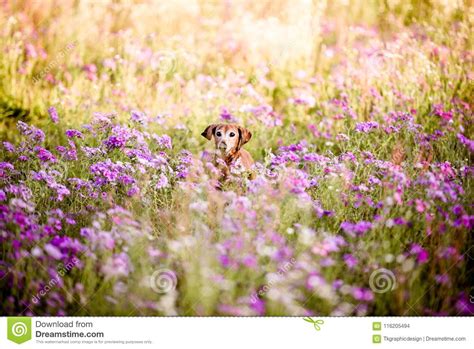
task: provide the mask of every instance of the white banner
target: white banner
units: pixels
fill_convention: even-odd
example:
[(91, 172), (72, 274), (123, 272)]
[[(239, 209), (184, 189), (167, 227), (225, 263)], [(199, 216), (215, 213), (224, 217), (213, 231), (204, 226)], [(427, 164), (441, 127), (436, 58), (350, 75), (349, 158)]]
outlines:
[(78, 346), (92, 348), (127, 346), (153, 348), (192, 348), (196, 347), (215, 348), (305, 348), (326, 345), (330, 347), (341, 346), (368, 348), (396, 347), (411, 348), (472, 348), (474, 344), (473, 324), (474, 318), (464, 317), (449, 318), (445, 317), (392, 317), (338, 318), (316, 317), (309, 318), (289, 317), (251, 318), (239, 317), (230, 318), (224, 317), (190, 318), (180, 317), (64, 317), (60, 318), (46, 317), (23, 318), (19, 317), (2, 317), (0, 321), (0, 348), (18, 348), (18, 343), (23, 348), (61, 348)]

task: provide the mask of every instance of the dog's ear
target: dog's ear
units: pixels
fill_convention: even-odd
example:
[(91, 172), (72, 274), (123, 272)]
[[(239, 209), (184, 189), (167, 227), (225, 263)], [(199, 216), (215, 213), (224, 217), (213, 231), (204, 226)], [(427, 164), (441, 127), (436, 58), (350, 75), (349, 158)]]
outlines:
[(238, 147), (239, 149), (251, 139), (252, 135), (252, 133), (247, 129), (240, 126), (238, 127), (239, 137), (239, 143)]
[(208, 126), (207, 126), (205, 130), (201, 133), (201, 135), (209, 140), (211, 140), (213, 135), (214, 135), (215, 130), (218, 125), (219, 124), (212, 124)]

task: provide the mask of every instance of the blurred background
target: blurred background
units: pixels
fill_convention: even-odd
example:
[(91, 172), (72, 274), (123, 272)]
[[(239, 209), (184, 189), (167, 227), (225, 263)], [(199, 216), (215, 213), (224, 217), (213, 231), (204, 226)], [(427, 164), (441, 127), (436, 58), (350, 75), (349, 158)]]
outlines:
[[(233, 88), (246, 87), (248, 82), (265, 100), (278, 112), (283, 111), (283, 105), (289, 97), (285, 89), (293, 84), (279, 78), (299, 72), (301, 78), (323, 79), (326, 87), (330, 81), (349, 89), (359, 83), (368, 88), (372, 78), (382, 80), (389, 76), (394, 84), (397, 79), (420, 87), (420, 80), (403, 65), (408, 58), (418, 70), (427, 69), (432, 59), (449, 60), (454, 47), (470, 57), (473, 8), (471, 1), (449, 0), (369, 0), (310, 1), (306, 0), (246, 1), (177, 0), (169, 1), (66, 1), (2, 0), (0, 15), (0, 120), (2, 137), (12, 137), (9, 131), (18, 119), (41, 123), (46, 117), (48, 107), (55, 105), (73, 122), (87, 120), (94, 111), (127, 111), (134, 108), (153, 114), (163, 114), (163, 123), (174, 127), (182, 123), (195, 127), (187, 117), (193, 114), (207, 120), (217, 117), (223, 106), (232, 108)], [(414, 39), (422, 39), (423, 51), (414, 52)], [(391, 69), (401, 69), (397, 75), (389, 73), (386, 62)], [(350, 71), (359, 71), (358, 76), (351, 76)], [(413, 32), (405, 32), (409, 26)], [(355, 81), (341, 81), (350, 78)]]

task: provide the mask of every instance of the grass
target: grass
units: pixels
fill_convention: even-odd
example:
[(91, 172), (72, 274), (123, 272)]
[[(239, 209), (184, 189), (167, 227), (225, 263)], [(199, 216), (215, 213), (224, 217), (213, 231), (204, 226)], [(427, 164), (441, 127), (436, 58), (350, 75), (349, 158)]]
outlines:
[[(48, 2), (40, 6), (34, 1), (25, 0), (5, 5), (0, 18), (0, 132), (3, 140), (15, 144), (16, 150), (0, 149), (1, 159), (15, 168), (1, 167), (0, 188), (6, 196), (2, 201), (0, 290), (6, 314), (101, 315), (444, 315), (473, 314), (467, 299), (472, 292), (468, 274), (472, 272), (472, 153), (458, 135), (473, 139), (472, 106), (472, 5), (467, 1), (450, 2), (436, 1), (240, 1), (226, 5), (209, 1), (190, 3), (178, 1), (155, 5), (139, 2)], [(246, 148), (258, 163), (253, 181), (237, 176), (220, 191), (215, 189), (216, 172), (206, 158), (211, 147), (200, 134), (208, 124), (223, 121), (224, 110), (254, 134)], [(31, 301), (73, 256), (80, 262), (35, 304)], [(15, 126), (20, 120), (46, 132), (45, 142), (38, 142)], [(343, 224), (370, 223), (370, 230), (352, 232)], [(123, 146), (106, 147), (112, 136), (126, 137)], [(47, 161), (39, 159), (39, 148), (49, 150), (56, 159)], [(370, 282), (372, 274), (385, 269), (381, 286)], [(51, 106), (58, 111), (60, 123), (54, 123), (47, 112)], [(172, 138), (172, 149), (156, 140), (166, 134)], [(81, 130), (83, 138), (67, 137), (66, 130)], [(137, 111), (143, 112), (143, 124), (129, 119)], [(55, 192), (62, 185), (70, 191), (61, 200)], [(57, 149), (57, 145), (77, 153), (76, 159)], [(376, 124), (372, 130), (360, 131), (368, 121)], [(99, 174), (92, 171), (92, 166), (109, 166)], [(48, 180), (36, 178), (41, 171), (52, 177)], [(156, 185), (164, 175), (168, 185)], [(84, 187), (76, 187), (74, 179), (81, 179)], [(97, 148), (92, 156), (84, 147)]]

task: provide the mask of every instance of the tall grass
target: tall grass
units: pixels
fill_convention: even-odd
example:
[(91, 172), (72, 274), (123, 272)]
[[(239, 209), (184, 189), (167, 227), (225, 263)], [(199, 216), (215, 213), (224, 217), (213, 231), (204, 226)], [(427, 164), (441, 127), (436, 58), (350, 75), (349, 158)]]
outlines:
[[(473, 266), (472, 237), (473, 216), (472, 33), (473, 8), (469, 1), (232, 1), (109, 2), (24, 0), (3, 3), (0, 18), (0, 117), (2, 141), (0, 177), (1, 221), (0, 225), (2, 306), (7, 314), (130, 315), (295, 315), (318, 314), (343, 315), (444, 315), (472, 314), (470, 275)], [(226, 122), (229, 117), (251, 129), (254, 138), (245, 146), (257, 162), (253, 181), (240, 175), (216, 191), (217, 170), (213, 167), (207, 143), (200, 133), (209, 123)], [(73, 265), (50, 287), (46, 287), (67, 264)], [(73, 129), (81, 131), (80, 137), (65, 131)], [(60, 122), (50, 119), (56, 109)], [(173, 140), (170, 148), (165, 134)]]

